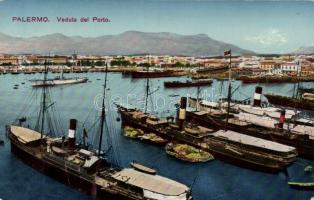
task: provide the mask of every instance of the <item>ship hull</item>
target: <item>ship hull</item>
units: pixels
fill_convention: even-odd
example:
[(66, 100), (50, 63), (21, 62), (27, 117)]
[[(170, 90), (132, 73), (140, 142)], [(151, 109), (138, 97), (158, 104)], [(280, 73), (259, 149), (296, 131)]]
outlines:
[(207, 68), (197, 70), (198, 73), (219, 73), (227, 71), (229, 68), (229, 66), (219, 66), (217, 67), (205, 67)]
[(71, 84), (86, 83), (88, 79), (86, 78), (79, 78), (75, 79), (59, 79), (43, 81), (41, 80), (37, 80), (32, 82), (32, 86), (34, 87), (51, 86), (62, 85)]
[(197, 82), (164, 82), (165, 89), (166, 88), (174, 88), (189, 87), (206, 86), (208, 86), (212, 84), (212, 81), (201, 81)]
[[(244, 134), (268, 140), (295, 147), (299, 155), (305, 158), (312, 159), (314, 159), (314, 143), (310, 141), (308, 137), (303, 137), (297, 134), (295, 138), (294, 138), (289, 135), (285, 134), (273, 134), (271, 130), (260, 130), (258, 129), (254, 130), (254, 128), (246, 128), (233, 124), (228, 124), (228, 129), (235, 131), (240, 132)], [(210, 119), (205, 116), (198, 116), (192, 112), (187, 112), (186, 114), (187, 120), (198, 124), (206, 127), (213, 126), (217, 128), (220, 128), (225, 126), (224, 120), (220, 119), (216, 119), (212, 117)]]
[(297, 99), (289, 97), (275, 95), (265, 94), (265, 96), (271, 104), (283, 106), (287, 107), (291, 107), (303, 109), (310, 110), (314, 110), (314, 101), (305, 100)]
[(155, 72), (141, 72), (133, 71), (135, 72), (131, 72), (131, 77), (134, 78), (154, 78), (167, 77), (171, 77), (182, 76), (179, 74), (180, 72), (167, 71)]
[(284, 171), (287, 166), (291, 164), (291, 162), (271, 163), (263, 163), (258, 160), (253, 160), (249, 158), (245, 158), (245, 156), (237, 154), (233, 154), (229, 152), (226, 152), (221, 146), (221, 149), (217, 148), (218, 149), (213, 149), (205, 148), (196, 141), (190, 138), (182, 137), (182, 135), (176, 135), (176, 133), (171, 133), (171, 131), (165, 132), (159, 130), (161, 129), (157, 129), (150, 126), (147, 126), (135, 120), (122, 111), (120, 109), (122, 124), (124, 126), (131, 126), (135, 128), (139, 128), (145, 131), (154, 133), (169, 140), (169, 141), (182, 142), (195, 147), (201, 149), (210, 153), (217, 159), (246, 168), (271, 173), (276, 173), (280, 171)]
[(288, 183), (290, 187), (297, 190), (308, 191), (313, 191), (314, 189), (314, 183), (308, 183), (296, 182), (294, 183)]
[(132, 198), (127, 198), (116, 193), (109, 193), (98, 186), (93, 181), (83, 177), (70, 172), (70, 170), (64, 170), (60, 168), (52, 164), (54, 163), (49, 163), (35, 156), (30, 152), (28, 152), (22, 144), (16, 140), (11, 138), (11, 152), (22, 161), (36, 170), (56, 180), (77, 190), (78, 191), (91, 196), (96, 199), (105, 200), (111, 199), (114, 200), (126, 200)]

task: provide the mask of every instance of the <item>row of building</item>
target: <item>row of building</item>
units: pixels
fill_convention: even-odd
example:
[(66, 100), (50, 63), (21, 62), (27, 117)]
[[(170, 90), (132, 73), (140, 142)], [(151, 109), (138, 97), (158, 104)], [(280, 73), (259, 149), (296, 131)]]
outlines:
[[(137, 65), (145, 63), (149, 63), (162, 68), (171, 67), (177, 63), (181, 63), (181, 66), (190, 66), (206, 68), (224, 66), (229, 64), (229, 59), (224, 57), (206, 58), (189, 57), (181, 56), (172, 56), (166, 55), (162, 56), (158, 55), (128, 56), (86, 56), (73, 54), (68, 56), (61, 56), (55, 55), (51, 56), (33, 55), (0, 55), (0, 65), (11, 65), (15, 66), (20, 65), (30, 65), (43, 64), (45, 61), (53, 64), (60, 65), (70, 64), (76, 66), (81, 66), (87, 61), (91, 63), (94, 63), (98, 61), (104, 61), (109, 62), (113, 60), (124, 60)], [(240, 56), (232, 58), (232, 67), (245, 73), (254, 74), (295, 75), (299, 73), (305, 76), (308, 75), (314, 75), (314, 55), (302, 55), (300, 56), (287, 56), (273, 57), (251, 56)]]

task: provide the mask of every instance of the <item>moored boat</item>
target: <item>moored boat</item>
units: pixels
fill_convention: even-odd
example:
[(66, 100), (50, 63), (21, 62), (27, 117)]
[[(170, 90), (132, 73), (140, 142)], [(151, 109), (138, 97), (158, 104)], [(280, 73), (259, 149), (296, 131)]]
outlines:
[(265, 94), (265, 96), (271, 104), (283, 106), (287, 107), (291, 107), (303, 109), (310, 110), (314, 110), (314, 100), (302, 99), (300, 99), (292, 97), (278, 95), (272, 94)]
[(134, 139), (139, 139), (143, 141), (145, 141), (151, 143), (163, 145), (167, 144), (168, 141), (165, 139), (159, 136), (154, 133), (145, 133), (143, 130), (134, 128), (129, 126), (126, 126), (123, 128), (124, 136)]
[(184, 144), (178, 144), (170, 142), (170, 143), (167, 144), (165, 148), (168, 155), (172, 156), (180, 160), (188, 162), (207, 162), (214, 159), (214, 158), (211, 154), (200, 149), (195, 148), (195, 147)]
[[(166, 123), (157, 123), (153, 125), (146, 122), (149, 115), (137, 110), (124, 108), (120, 106), (119, 111), (121, 115), (122, 124), (140, 128), (145, 131), (152, 132), (169, 140), (187, 144), (203, 150), (212, 154), (215, 158), (248, 168), (269, 172), (277, 172), (283, 170), (295, 160), (297, 155), (295, 148), (286, 145), (282, 145), (277, 143), (246, 135), (235, 132), (228, 131), (224, 133), (224, 131), (217, 131), (217, 129), (209, 129), (202, 127), (180, 129), (181, 120), (178, 120), (179, 125), (170, 122)], [(234, 137), (229, 138), (230, 134)], [(182, 113), (178, 115), (185, 116)]]
[[(288, 123), (286, 120), (286, 114), (282, 111), (279, 117), (276, 118), (267, 116), (258, 115), (251, 113), (240, 112), (237, 114), (233, 114), (229, 115), (229, 123), (226, 127), (230, 130), (239, 132), (244, 134), (269, 140), (295, 147), (299, 155), (304, 157), (314, 159), (314, 128), (310, 126), (302, 124), (293, 124), (292, 122)], [(224, 128), (226, 125), (227, 113), (218, 109), (210, 109), (212, 110), (195, 111), (189, 110), (186, 114), (187, 121), (195, 123), (203, 126), (208, 127)]]
[(89, 80), (86, 78), (62, 78), (56, 77), (58, 78), (43, 80), (32, 80), (32, 86), (35, 87), (52, 86), (60, 85), (73, 84), (81, 83), (85, 83)]
[(173, 77), (180, 76), (184, 75), (183, 71), (164, 70), (155, 70), (147, 71), (143, 70), (145, 71), (132, 71), (131, 73), (131, 77), (134, 78), (151, 78), (168, 77)]
[(201, 80), (193, 81), (187, 81), (183, 82), (179, 81), (168, 81), (164, 82), (164, 87), (167, 88), (172, 88), (189, 87), (206, 86), (210, 86), (212, 84), (213, 80), (209, 79), (205, 80), (203, 79), (199, 79)]
[(310, 191), (314, 190), (314, 182), (288, 182), (288, 185), (292, 188), (300, 190), (312, 190)]

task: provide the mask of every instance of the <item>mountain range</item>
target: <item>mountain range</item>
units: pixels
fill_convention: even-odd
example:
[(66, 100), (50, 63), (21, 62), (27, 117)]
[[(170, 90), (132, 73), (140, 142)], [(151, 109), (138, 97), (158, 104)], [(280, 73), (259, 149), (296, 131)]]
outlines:
[(310, 45), (312, 46), (302, 47), (295, 51), (296, 54), (314, 54), (314, 45)]
[(135, 31), (128, 31), (123, 33), (115, 35), (105, 35), (97, 37), (68, 36), (58, 33), (36, 37), (23, 38), (19, 37), (15, 37), (0, 33), (0, 53), (17, 54), (56, 54), (60, 55), (71, 54), (75, 52), (82, 55), (129, 55), (144, 54), (167, 55), (198, 56), (214, 56), (223, 55), (223, 52), (229, 49), (232, 49), (233, 55), (252, 54), (256, 54), (254, 52), (240, 48), (234, 45), (213, 39), (204, 34), (190, 35), (183, 35), (165, 32), (155, 33), (151, 33)]

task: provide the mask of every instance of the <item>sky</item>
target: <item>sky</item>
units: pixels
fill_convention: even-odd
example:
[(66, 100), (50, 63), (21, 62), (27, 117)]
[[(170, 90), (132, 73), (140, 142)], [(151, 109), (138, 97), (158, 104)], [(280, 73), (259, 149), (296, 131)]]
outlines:
[[(248, 0), (244, 1), (210, 0), (52, 0), (48, 1), (36, 0), (0, 0), (0, 32), (13, 36), (24, 37), (40, 36), (45, 34), (60, 33), (70, 36), (77, 36), (92, 37), (120, 33), (131, 30), (147, 32), (169, 32), (187, 35), (203, 33), (214, 39), (234, 44), (242, 48), (261, 53), (287, 53), (295, 50), (302, 46), (314, 45), (314, 1), (262, 1)], [(83, 17), (105, 17), (110, 19), (110, 23), (80, 23), (59, 23), (56, 17), (75, 17), (79, 20)], [(12, 17), (38, 17), (49, 17), (49, 23), (20, 23), (12, 21)]]

